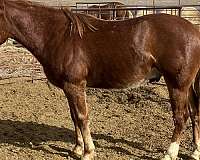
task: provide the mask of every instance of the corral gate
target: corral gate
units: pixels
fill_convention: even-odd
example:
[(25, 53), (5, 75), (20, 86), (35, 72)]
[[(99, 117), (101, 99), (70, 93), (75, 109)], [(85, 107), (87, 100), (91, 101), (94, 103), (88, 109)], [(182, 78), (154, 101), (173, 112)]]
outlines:
[[(92, 3), (78, 2), (80, 3), (76, 3), (76, 5), (72, 7), (72, 11), (75, 12), (90, 14), (95, 12), (98, 13), (94, 16), (98, 15), (98, 19), (102, 17), (106, 14), (110, 14), (110, 18), (113, 20), (119, 19), (121, 18), (116, 16), (118, 11), (125, 11), (130, 13), (130, 17), (124, 17), (127, 18), (133, 18), (149, 14), (153, 14), (164, 13), (178, 16), (182, 17), (186, 19), (195, 25), (200, 29), (200, 5), (188, 5), (168, 6), (156, 6), (130, 5), (116, 5), (115, 2), (108, 2)], [(113, 4), (108, 8), (102, 7), (108, 4)]]

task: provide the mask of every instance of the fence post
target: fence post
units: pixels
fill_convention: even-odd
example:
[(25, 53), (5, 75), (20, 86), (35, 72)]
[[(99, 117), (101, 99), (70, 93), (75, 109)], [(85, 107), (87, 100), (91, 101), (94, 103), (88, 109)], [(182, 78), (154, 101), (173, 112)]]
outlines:
[(179, 6), (178, 11), (178, 16), (181, 17), (181, 11), (182, 7)]
[(115, 20), (116, 18), (116, 8), (117, 8), (115, 4), (113, 8), (112, 7), (113, 14), (113, 18), (111, 19)]
[(155, 4), (155, 0), (153, 0), (153, 6), (154, 10), (153, 8), (153, 14), (155, 14), (155, 7), (156, 9)]

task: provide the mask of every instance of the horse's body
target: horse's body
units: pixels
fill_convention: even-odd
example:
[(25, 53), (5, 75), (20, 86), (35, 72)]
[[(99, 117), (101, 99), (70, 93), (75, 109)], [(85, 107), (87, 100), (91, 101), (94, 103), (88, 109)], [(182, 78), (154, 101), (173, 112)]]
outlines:
[[(172, 142), (164, 159), (175, 160), (178, 154), (178, 150), (181, 139), (182, 133), (189, 115), (191, 116), (193, 126), (195, 150), (192, 156), (199, 160), (200, 142), (200, 133), (199, 129), (200, 125), (199, 90), (199, 75), (196, 76), (200, 66), (200, 37), (199, 33), (191, 23), (179, 17), (162, 14), (158, 15), (151, 15), (124, 21), (105, 21), (81, 14), (74, 14), (67, 10), (49, 8), (21, 1), (0, 0), (1, 28), (1, 32), (6, 34), (0, 35), (0, 39), (5, 39), (7, 36), (13, 38), (24, 45), (40, 62), (44, 68), (47, 78), (55, 85), (63, 89), (69, 102), (71, 114), (75, 126), (76, 136), (76, 145), (74, 151), (78, 154), (82, 154), (84, 146), (84, 159), (88, 160), (92, 159), (94, 152), (94, 145), (90, 133), (85, 91), (86, 86), (102, 88), (123, 88), (138, 84), (151, 75), (151, 71), (156, 68), (164, 76), (169, 92), (174, 117), (175, 127)], [(194, 87), (192, 84), (197, 76)]]
[[(124, 4), (119, 2), (107, 2), (107, 4), (103, 5), (93, 5), (88, 7), (88, 9), (97, 9), (93, 11), (87, 11), (87, 13), (96, 17), (99, 18), (106, 20), (112, 20), (114, 19), (121, 20), (129, 18), (129, 17), (131, 14), (132, 13), (126, 10), (115, 10), (114, 9), (118, 9), (123, 8)], [(101, 9), (105, 9), (107, 8), (112, 9), (114, 10), (101, 10)]]

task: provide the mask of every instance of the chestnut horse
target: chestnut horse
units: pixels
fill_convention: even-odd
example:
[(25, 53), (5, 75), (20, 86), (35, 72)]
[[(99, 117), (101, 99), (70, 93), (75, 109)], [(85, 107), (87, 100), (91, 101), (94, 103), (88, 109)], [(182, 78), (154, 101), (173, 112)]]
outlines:
[(140, 83), (151, 75), (151, 71), (156, 68), (164, 76), (168, 89), (172, 108), (175, 127), (171, 142), (167, 152), (163, 159), (166, 160), (176, 160), (183, 131), (186, 126), (186, 122), (190, 115), (192, 122), (195, 148), (192, 157), (199, 160), (200, 150), (200, 111), (199, 98), (200, 92), (199, 85), (200, 51), (200, 35), (196, 28), (189, 22), (181, 18), (164, 14), (150, 15), (128, 20), (120, 21), (106, 21), (98, 19), (88, 15), (71, 13), (69, 10), (57, 9), (34, 4), (30, 2), (11, 0), (0, 0), (1, 31), (0, 40), (4, 41), (8, 37), (13, 38), (25, 46), (40, 62), (49, 81), (63, 90), (68, 100), (72, 119), (74, 123), (76, 136), (76, 144), (74, 150), (75, 153), (82, 155), (84, 160), (91, 160), (94, 156), (94, 145), (90, 133), (88, 115), (88, 108), (86, 104), (86, 86), (100, 88), (121, 88), (130, 87)]

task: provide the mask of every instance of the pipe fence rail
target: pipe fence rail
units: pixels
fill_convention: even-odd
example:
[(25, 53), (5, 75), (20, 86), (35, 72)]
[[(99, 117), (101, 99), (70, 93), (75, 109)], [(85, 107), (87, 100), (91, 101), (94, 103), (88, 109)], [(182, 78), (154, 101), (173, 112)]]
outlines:
[[(111, 19), (114, 20), (119, 19), (119, 18), (115, 16), (117, 15), (116, 12), (121, 11), (126, 11), (131, 13), (133, 15), (125, 18), (133, 18), (149, 14), (153, 14), (164, 13), (179, 16), (184, 18), (190, 21), (194, 24), (199, 26), (200, 20), (200, 5), (187, 5), (167, 6), (155, 6), (151, 5), (147, 6), (139, 5), (115, 5), (115, 2), (108, 2), (94, 3), (90, 3), (78, 2), (80, 3), (76, 3), (76, 6), (72, 6), (72, 11), (76, 13), (83, 13), (90, 14), (96, 16), (97, 14), (94, 14), (95, 12), (98, 13), (98, 17), (99, 18), (106, 14), (109, 16), (110, 14)], [(113, 3), (112, 7), (108, 8), (104, 8), (104, 6), (108, 4)]]

